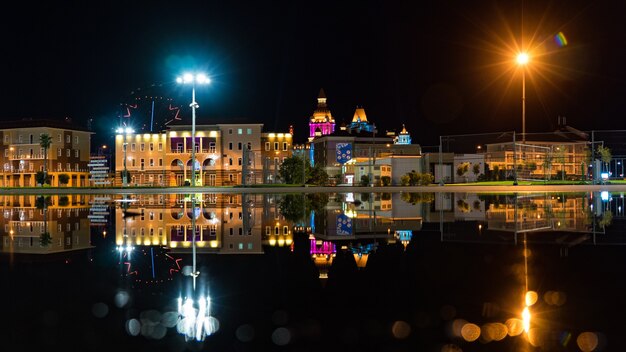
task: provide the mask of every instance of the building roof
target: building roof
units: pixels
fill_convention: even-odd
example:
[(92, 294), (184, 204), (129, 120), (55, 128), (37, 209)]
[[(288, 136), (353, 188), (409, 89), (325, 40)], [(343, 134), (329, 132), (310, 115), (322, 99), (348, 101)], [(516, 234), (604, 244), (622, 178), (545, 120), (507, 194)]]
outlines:
[(358, 107), (358, 105), (353, 116), (352, 120), (353, 124), (355, 122), (367, 122), (367, 119), (366, 114), (363, 107)]
[(58, 120), (46, 119), (41, 119), (23, 118), (25, 119), (20, 119), (5, 121), (0, 121), (0, 130), (5, 129), (33, 128), (42, 127), (55, 128), (67, 130), (81, 131), (93, 133), (94, 132), (89, 131), (85, 126), (81, 126), (77, 124), (70, 119), (66, 118), (66, 119), (62, 121)]

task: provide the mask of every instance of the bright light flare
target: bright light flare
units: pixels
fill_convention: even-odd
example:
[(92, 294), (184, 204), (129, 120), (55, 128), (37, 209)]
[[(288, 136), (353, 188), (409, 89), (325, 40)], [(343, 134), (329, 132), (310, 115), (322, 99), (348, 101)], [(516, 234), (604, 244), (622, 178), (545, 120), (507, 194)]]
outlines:
[(525, 307), (522, 313), (522, 317), (523, 327), (525, 332), (528, 333), (530, 329), (530, 325), (531, 315), (529, 309), (529, 307)]
[(526, 65), (529, 61), (529, 56), (527, 53), (523, 52), (524, 53), (519, 53), (516, 58), (517, 63), (520, 65)]
[(186, 298), (184, 301), (182, 297), (178, 297), (178, 308), (179, 320), (177, 324), (177, 331), (185, 336), (186, 341), (194, 339), (197, 341), (202, 341), (208, 336), (217, 331), (219, 323), (215, 318), (210, 315), (211, 309), (211, 301), (210, 297), (200, 297), (196, 302), (191, 298)]

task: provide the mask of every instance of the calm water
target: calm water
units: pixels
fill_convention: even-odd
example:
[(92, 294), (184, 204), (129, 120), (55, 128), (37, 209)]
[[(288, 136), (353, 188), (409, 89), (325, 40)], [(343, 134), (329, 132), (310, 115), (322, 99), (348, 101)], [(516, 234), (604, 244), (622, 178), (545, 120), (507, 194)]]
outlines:
[(223, 350), (240, 351), (279, 350), (299, 351), (342, 350), (393, 351), (617, 351), (625, 349), (626, 312), (624, 194), (594, 193), (566, 194), (450, 194), (412, 193), (348, 194), (244, 195), (211, 194), (131, 196), (2, 196), (0, 278), (3, 282), (0, 339), (3, 351), (51, 350), (88, 351), (176, 351)]

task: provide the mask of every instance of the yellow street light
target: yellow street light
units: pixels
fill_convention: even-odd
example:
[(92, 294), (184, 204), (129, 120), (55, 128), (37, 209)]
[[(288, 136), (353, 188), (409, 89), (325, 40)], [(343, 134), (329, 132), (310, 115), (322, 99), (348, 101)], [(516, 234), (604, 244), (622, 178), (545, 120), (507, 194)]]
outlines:
[(516, 60), (522, 71), (522, 142), (524, 145), (526, 136), (525, 119), (525, 91), (525, 67), (529, 61), (529, 56), (526, 52), (522, 52), (517, 55)]

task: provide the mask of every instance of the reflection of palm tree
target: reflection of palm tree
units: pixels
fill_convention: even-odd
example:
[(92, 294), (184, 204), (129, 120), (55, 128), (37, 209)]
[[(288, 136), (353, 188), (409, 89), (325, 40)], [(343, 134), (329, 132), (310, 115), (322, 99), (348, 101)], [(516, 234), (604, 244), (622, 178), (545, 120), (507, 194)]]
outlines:
[(47, 196), (38, 196), (36, 200), (36, 207), (43, 210), (43, 216), (44, 230), (40, 237), (40, 242), (41, 246), (46, 247), (52, 243), (52, 239), (51, 235), (48, 231), (47, 224), (47, 213), (48, 203), (51, 197)]
[(50, 146), (52, 142), (52, 138), (47, 134), (44, 134), (40, 135), (40, 146), (43, 148), (44, 152), (44, 157), (43, 170), (44, 176), (42, 184), (46, 183), (47, 179), (47, 153)]

